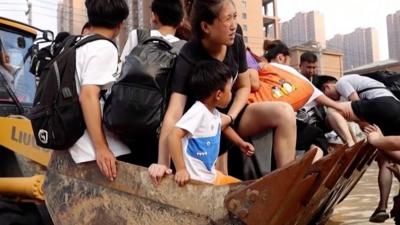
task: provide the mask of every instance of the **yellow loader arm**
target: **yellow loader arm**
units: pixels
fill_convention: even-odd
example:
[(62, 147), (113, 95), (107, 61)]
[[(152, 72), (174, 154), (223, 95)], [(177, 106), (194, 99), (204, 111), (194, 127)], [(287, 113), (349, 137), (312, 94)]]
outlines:
[(35, 162), (47, 168), (48, 163), (50, 159), (51, 154), (51, 150), (45, 149), (40, 147), (36, 145), (35, 138), (32, 130), (30, 121), (28, 119), (19, 117), (18, 118), (6, 117), (0, 117), (0, 145)]
[[(5, 148), (25, 157), (46, 168), (49, 162), (51, 154), (51, 150), (45, 149), (37, 146), (35, 140), (31, 126), (30, 121), (26, 118), (18, 116), (19, 117), (0, 117), (0, 146)], [(44, 195), (42, 187), (45, 177), (44, 175), (37, 175), (32, 177), (10, 178), (0, 178), (0, 195), (11, 196), (22, 198), (35, 199), (43, 201), (44, 199)]]
[(42, 187), (45, 177), (44, 175), (37, 175), (32, 177), (14, 178), (0, 178), (0, 194), (8, 196), (13, 196), (21, 198), (35, 199), (39, 200), (44, 201), (44, 195)]

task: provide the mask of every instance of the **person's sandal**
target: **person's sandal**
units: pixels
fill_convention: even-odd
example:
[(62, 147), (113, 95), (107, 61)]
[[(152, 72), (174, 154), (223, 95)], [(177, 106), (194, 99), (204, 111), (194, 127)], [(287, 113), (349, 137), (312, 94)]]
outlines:
[(386, 209), (383, 209), (377, 208), (374, 212), (369, 219), (370, 222), (378, 223), (382, 223), (389, 218), (389, 214), (386, 211)]

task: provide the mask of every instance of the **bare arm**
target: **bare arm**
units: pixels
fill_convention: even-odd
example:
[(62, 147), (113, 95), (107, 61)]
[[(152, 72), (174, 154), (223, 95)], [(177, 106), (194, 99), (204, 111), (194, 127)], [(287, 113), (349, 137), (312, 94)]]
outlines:
[(331, 99), (325, 95), (324, 94), (316, 98), (318, 105), (321, 105), (332, 108), (338, 111), (344, 118), (349, 119), (354, 117), (353, 113), (350, 107), (344, 103), (337, 102)]
[(317, 101), (318, 105), (321, 105), (329, 107), (335, 109), (339, 111), (341, 111), (341, 109), (338, 102), (335, 101), (326, 96), (326, 95), (323, 94), (321, 95), (320, 96), (316, 98), (316, 103)]
[(223, 134), (237, 146), (242, 150), (242, 152), (248, 156), (250, 156), (254, 154), (254, 147), (249, 143), (244, 141), (236, 132), (232, 127), (228, 126), (223, 130)]
[(176, 168), (175, 181), (181, 186), (185, 185), (189, 180), (189, 176), (187, 172), (183, 156), (182, 142), (182, 138), (188, 134), (188, 132), (180, 128), (174, 127), (168, 136), (167, 140), (168, 144), (168, 148), (170, 151), (175, 168)]
[(232, 105), (229, 110), (228, 114), (232, 116), (235, 119), (239, 113), (247, 103), (251, 88), (250, 85), (249, 73), (248, 70), (246, 72), (239, 74), (234, 87), (236, 91)]
[(259, 78), (258, 71), (254, 69), (248, 69), (250, 80), (251, 88), (251, 92), (255, 92), (259, 90), (260, 86), (260, 82)]
[(177, 171), (186, 169), (183, 156), (182, 143), (182, 138), (187, 135), (188, 132), (180, 128), (174, 127), (170, 134), (169, 134), (167, 139), (168, 141), (168, 147), (169, 147), (174, 165)]
[(232, 141), (232, 143), (238, 146), (239, 146), (243, 143), (245, 142), (234, 130), (232, 127), (228, 126), (222, 131), (225, 136), (231, 141)]
[(232, 121), (233, 117), (231, 120), (231, 117), (225, 114), (221, 113), (220, 112), (221, 118), (221, 130), (223, 130), (228, 126), (229, 126)]
[(173, 172), (169, 169), (170, 165), (170, 158), (171, 160), (170, 152), (167, 145), (167, 139), (168, 135), (172, 130), (177, 122), (182, 117), (187, 98), (186, 96), (175, 92), (171, 95), (168, 108), (164, 117), (162, 126), (159, 140), (158, 159), (158, 164), (152, 164), (149, 168), (149, 174), (151, 178), (155, 184), (159, 184), (164, 175)]
[(344, 141), (350, 146), (354, 145), (355, 141), (355, 139), (353, 139), (352, 133), (346, 120), (342, 115), (335, 110), (331, 108), (327, 108), (326, 113), (326, 121), (328, 124), (341, 138)]
[(351, 101), (355, 101), (360, 100), (360, 98), (357, 92), (353, 92), (353, 93), (349, 95), (348, 99)]
[(367, 136), (367, 138), (370, 144), (382, 150), (391, 151), (399, 151), (400, 149), (400, 136), (383, 136), (383, 135), (380, 129), (377, 125), (370, 125), (366, 127), (365, 127), (364, 131), (366, 132)]
[(100, 95), (100, 87), (96, 85), (85, 85), (81, 87), (81, 92), (79, 98), (84, 118), (88, 133), (95, 150), (96, 156), (96, 160), (102, 174), (107, 177), (111, 181), (116, 178), (116, 161), (115, 157), (109, 147), (103, 130), (102, 123), (100, 105), (99, 97)]
[(168, 108), (164, 117), (160, 135), (159, 144), (159, 150), (158, 163), (169, 167), (170, 161), (170, 154), (167, 145), (167, 137), (174, 127), (178, 120), (182, 117), (187, 98), (186, 96), (178, 93), (173, 93), (170, 99)]
[(372, 144), (378, 148), (381, 149), (389, 151), (400, 151), (400, 136), (385, 136), (371, 143)]

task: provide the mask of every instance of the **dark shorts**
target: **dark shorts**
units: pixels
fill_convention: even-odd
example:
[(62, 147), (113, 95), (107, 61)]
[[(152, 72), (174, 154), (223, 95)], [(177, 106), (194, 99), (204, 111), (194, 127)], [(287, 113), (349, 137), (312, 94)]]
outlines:
[(318, 127), (311, 125), (308, 124), (298, 120), (296, 120), (297, 132), (296, 146), (296, 150), (303, 151), (308, 151), (310, 148), (312, 144), (313, 144), (319, 147), (324, 153), (324, 155), (328, 154), (328, 142), (326, 138), (325, 139), (324, 131)]
[(371, 124), (375, 124), (379, 126), (384, 134), (385, 135), (400, 135), (400, 101), (399, 101), (392, 97), (379, 97), (381, 98), (369, 99), (364, 99), (352, 102), (351, 104), (354, 114), (359, 118), (366, 121)]
[(131, 154), (123, 155), (116, 158), (120, 161), (121, 161), (145, 167), (149, 167), (152, 163), (157, 163), (158, 157), (158, 138), (154, 136), (155, 137), (150, 137), (133, 142), (129, 143), (125, 143), (129, 148), (131, 151)]
[(316, 116), (316, 120), (314, 124), (311, 124), (321, 129), (324, 133), (328, 133), (332, 131), (333, 129), (329, 126), (327, 124), (327, 113), (324, 107), (322, 106), (318, 106), (314, 108), (317, 112), (318, 116)]
[[(221, 136), (221, 140), (220, 147), (219, 155), (221, 155), (225, 153), (229, 150), (234, 147), (234, 144), (229, 140), (222, 134)], [(235, 118), (233, 127), (232, 128), (236, 131), (237, 131), (242, 117), (244, 113), (248, 106), (248, 104), (247, 103), (239, 113), (237, 117)]]

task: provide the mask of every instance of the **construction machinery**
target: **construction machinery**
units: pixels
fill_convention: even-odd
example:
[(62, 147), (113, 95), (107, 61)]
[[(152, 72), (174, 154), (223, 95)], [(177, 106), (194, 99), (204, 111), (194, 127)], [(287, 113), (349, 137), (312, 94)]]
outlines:
[(29, 72), (30, 60), (30, 54), (39, 43), (51, 41), (52, 35), (51, 31), (46, 31), (12, 20), (0, 17), (0, 218), (1, 224), (27, 224), (31, 225), (40, 224), (52, 224), (44, 203), (44, 198), (42, 186), (47, 165), (50, 158), (50, 150), (42, 149), (36, 146), (29, 120), (22, 116), (31, 108), (36, 88), (36, 78)]
[[(2, 51), (2, 62), (0, 69), (0, 216), (1, 224), (53, 224), (62, 225), (93, 224), (97, 225), (124, 224), (141, 225), (164, 224), (169, 225), (208, 224), (291, 225), (323, 224), (329, 217), (333, 209), (352, 190), (375, 156), (377, 150), (363, 141), (350, 148), (343, 146), (313, 164), (312, 162), (316, 152), (310, 151), (286, 167), (271, 172), (258, 179), (230, 185), (216, 186), (192, 181), (184, 187), (179, 187), (169, 174), (158, 186), (152, 184), (146, 168), (118, 161), (118, 172), (116, 180), (111, 183), (102, 176), (95, 162), (75, 164), (67, 151), (53, 151), (36, 146), (29, 119), (22, 116), (31, 107), (36, 87), (36, 78), (29, 72), (30, 54), (40, 42), (51, 41), (51, 33), (28, 25), (4, 18), (0, 18), (0, 36)], [(42, 33), (41, 37), (37, 39), (37, 33)]]

